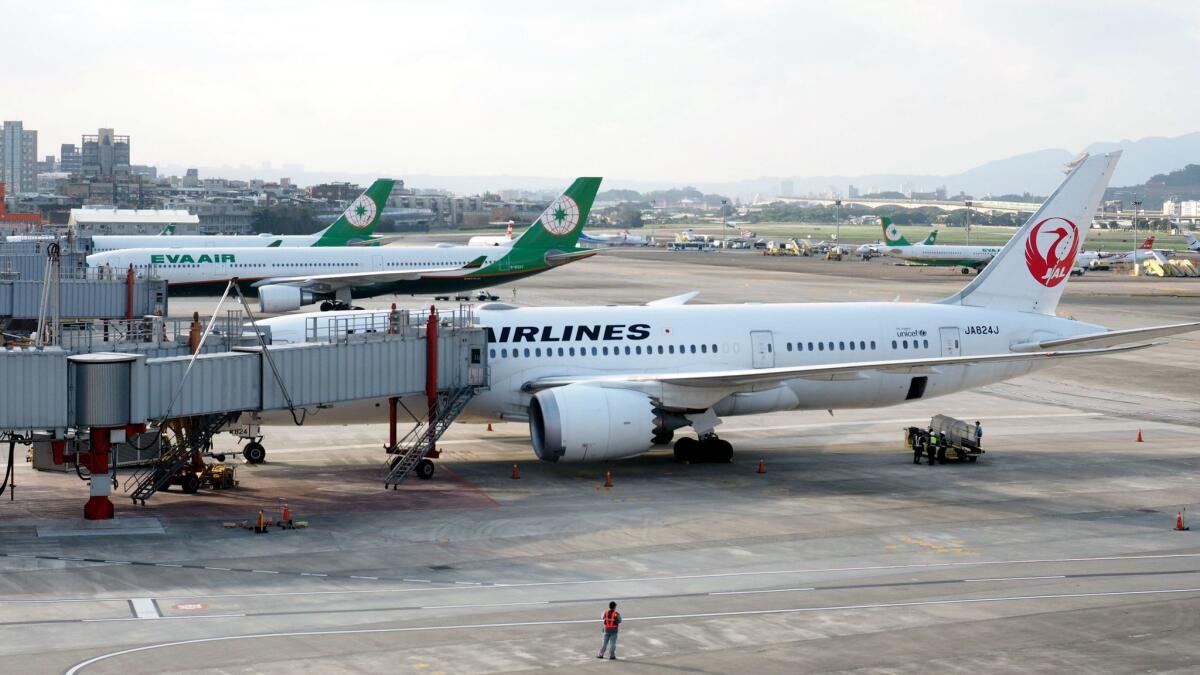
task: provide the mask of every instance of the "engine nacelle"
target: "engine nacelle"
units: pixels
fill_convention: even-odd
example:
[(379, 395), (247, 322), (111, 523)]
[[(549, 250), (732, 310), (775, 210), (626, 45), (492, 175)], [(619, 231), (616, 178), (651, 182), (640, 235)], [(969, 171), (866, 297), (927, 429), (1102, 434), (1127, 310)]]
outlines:
[(312, 293), (297, 287), (278, 284), (274, 284), (258, 288), (260, 311), (268, 313), (288, 312), (299, 308), (303, 305), (312, 304), (315, 300)]
[(653, 401), (641, 392), (584, 385), (569, 385), (564, 387), (541, 391), (532, 398), (529, 415), (531, 438), (536, 455), (544, 461), (584, 462), (624, 458), (642, 454), (652, 447), (658, 420)]

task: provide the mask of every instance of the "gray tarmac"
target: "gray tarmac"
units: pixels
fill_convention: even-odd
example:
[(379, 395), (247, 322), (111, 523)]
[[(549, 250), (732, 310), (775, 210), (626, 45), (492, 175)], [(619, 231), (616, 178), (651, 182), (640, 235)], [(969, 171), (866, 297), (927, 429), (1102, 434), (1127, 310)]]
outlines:
[[(40, 475), (19, 464), (17, 502), (0, 502), (0, 672), (188, 673), (622, 671), (645, 672), (1195, 672), (1200, 666), (1200, 532), (1173, 532), (1177, 512), (1200, 503), (1200, 337), (1191, 334), (1150, 350), (1080, 361), (978, 391), (879, 410), (775, 414), (726, 420), (720, 431), (738, 450), (732, 465), (679, 465), (663, 449), (629, 461), (592, 465), (548, 465), (534, 459), (523, 424), (455, 425), (444, 439), (436, 477), (386, 492), (374, 479), (386, 433), (384, 424), (337, 428), (269, 427), (267, 464), (238, 467), (241, 487), (217, 509), (215, 495), (160, 494), (144, 508), (118, 502), (118, 519), (131, 523), (132, 531), (65, 537), (78, 523), (61, 515), (63, 503), (83, 505), (87, 490), (74, 476)], [(516, 286), (518, 305), (639, 303), (697, 289), (699, 302), (931, 300), (950, 294), (966, 281), (956, 272), (868, 263), (766, 258), (748, 253), (698, 254), (618, 250), (529, 279)], [(1069, 282), (1061, 313), (1118, 328), (1200, 319), (1200, 279), (1130, 279), (1097, 272)], [(915, 466), (902, 444), (901, 429), (938, 413), (984, 422), (986, 455), (974, 465)], [(247, 518), (284, 496), (309, 528), (261, 535), (222, 527), (232, 508)], [(612, 599), (624, 614), (616, 664), (597, 660), (601, 612)], [(427, 299), (402, 297), (368, 300), (367, 307), (427, 305)], [(211, 301), (172, 301), (172, 314), (211, 309)], [(30, 516), (43, 506), (53, 519)], [(494, 291), (511, 302), (509, 286)]]

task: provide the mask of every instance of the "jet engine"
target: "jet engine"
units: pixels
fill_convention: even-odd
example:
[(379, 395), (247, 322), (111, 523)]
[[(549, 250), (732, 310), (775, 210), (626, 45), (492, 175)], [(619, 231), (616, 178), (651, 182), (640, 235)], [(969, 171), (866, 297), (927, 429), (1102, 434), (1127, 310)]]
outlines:
[(303, 305), (311, 304), (316, 301), (312, 293), (297, 287), (278, 284), (273, 284), (258, 288), (260, 311), (268, 313), (288, 312), (299, 308)]
[(636, 391), (577, 384), (542, 391), (533, 396), (530, 405), (529, 419), (532, 443), (537, 456), (544, 461), (584, 462), (624, 458), (644, 453), (653, 445), (655, 433), (664, 428), (664, 417), (656, 412), (655, 404), (646, 394)]

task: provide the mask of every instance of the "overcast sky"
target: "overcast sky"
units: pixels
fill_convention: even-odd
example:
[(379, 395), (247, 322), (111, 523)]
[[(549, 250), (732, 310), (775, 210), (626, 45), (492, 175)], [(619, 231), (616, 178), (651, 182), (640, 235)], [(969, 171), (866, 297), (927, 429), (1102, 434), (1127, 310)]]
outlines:
[(310, 169), (396, 174), (572, 176), (590, 174), (640, 180), (717, 181), (768, 175), (851, 175), (877, 172), (952, 173), (992, 159), (1049, 147), (1077, 150), (1091, 141), (1176, 135), (1200, 130), (1200, 2), (1187, 2), (963, 2), (645, 2), (160, 2), (72, 3), (0, 0), (0, 119), (19, 119), (38, 131), (42, 155), (103, 125), (132, 136), (133, 163), (216, 166), (300, 163)]

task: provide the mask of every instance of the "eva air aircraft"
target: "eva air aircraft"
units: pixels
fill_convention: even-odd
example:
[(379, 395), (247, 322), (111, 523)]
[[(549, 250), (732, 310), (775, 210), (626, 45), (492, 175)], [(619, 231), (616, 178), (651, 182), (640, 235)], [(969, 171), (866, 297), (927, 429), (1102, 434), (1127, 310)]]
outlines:
[[(416, 294), (467, 291), (514, 281), (597, 253), (576, 245), (601, 182), (599, 177), (580, 177), (542, 213), (511, 246), (416, 246), (224, 249), (220, 247), (192, 248), (144, 248), (119, 250), (88, 256), (89, 267), (108, 265), (119, 271), (133, 265), (135, 272), (165, 279), (172, 294), (208, 295), (221, 292), (230, 279), (237, 279), (244, 292), (257, 292), (263, 312), (287, 312), (319, 301), (323, 310), (350, 308), (352, 299), (388, 294)], [(372, 219), (382, 208), (387, 191), (366, 194)], [(353, 203), (342, 219), (363, 218)]]
[[(1077, 159), (1063, 183), (998, 253), (986, 269), (954, 295), (933, 303), (846, 303), (687, 305), (694, 292), (637, 306), (583, 306), (523, 308), (487, 302), (473, 314), (488, 335), (489, 387), (474, 397), (464, 412), (471, 418), (528, 419), (533, 450), (540, 459), (553, 462), (605, 461), (639, 455), (683, 432), (673, 448), (681, 459), (729, 461), (734, 448), (716, 433), (724, 418), (794, 410), (874, 409), (964, 391), (1015, 378), (1069, 359), (1118, 355), (1153, 346), (1160, 338), (1200, 329), (1200, 322), (1116, 330), (1057, 316), (1056, 309), (1120, 153)], [(296, 314), (264, 320), (274, 341), (305, 341), (311, 324), (329, 331), (327, 317), (356, 316), (370, 321), (370, 311), (317, 315)], [(316, 416), (316, 424), (380, 421), (380, 408), (369, 402), (341, 405), (330, 399), (333, 408)]]
[(360, 195), (334, 223), (319, 232), (308, 235), (174, 235), (175, 225), (169, 225), (158, 235), (98, 235), (93, 237), (94, 251), (100, 253), (124, 249), (159, 248), (252, 248), (379, 245), (384, 239), (373, 233), (394, 183), (392, 179), (378, 179), (361, 195)]
[(933, 234), (923, 244), (911, 245), (888, 217), (880, 217), (885, 242), (884, 255), (901, 259), (914, 264), (937, 266), (962, 267), (964, 275), (970, 270), (981, 271), (1001, 251), (1002, 247), (994, 246), (939, 245), (933, 242)]

